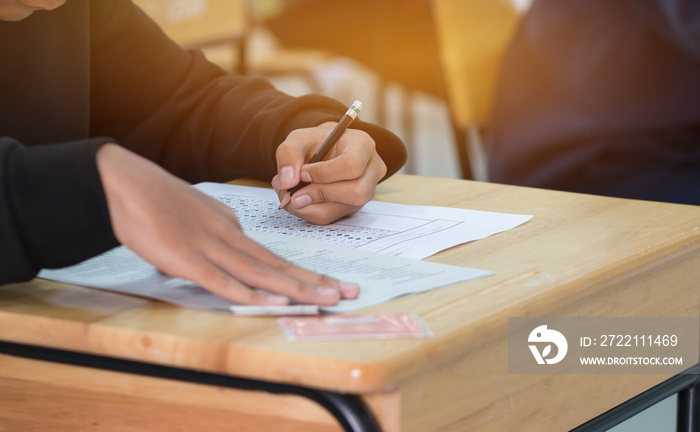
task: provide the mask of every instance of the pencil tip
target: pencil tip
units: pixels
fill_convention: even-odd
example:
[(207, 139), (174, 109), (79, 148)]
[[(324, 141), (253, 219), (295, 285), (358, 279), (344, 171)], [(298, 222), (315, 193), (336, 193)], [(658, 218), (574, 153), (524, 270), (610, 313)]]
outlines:
[(284, 208), (291, 200), (290, 195), (287, 191), (282, 199), (278, 208), (278, 210), (280, 210)]

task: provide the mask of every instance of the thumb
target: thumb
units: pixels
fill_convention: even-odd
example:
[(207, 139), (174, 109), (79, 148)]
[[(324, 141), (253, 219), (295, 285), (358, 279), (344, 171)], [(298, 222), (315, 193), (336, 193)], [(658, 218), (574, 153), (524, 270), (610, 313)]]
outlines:
[(305, 164), (308, 159), (310, 153), (312, 154), (323, 139), (323, 128), (319, 132), (318, 128), (310, 128), (308, 129), (299, 129), (290, 133), (283, 143), (281, 143), (277, 149), (276, 154), (278, 182), (280, 189), (285, 190), (292, 188), (299, 183), (301, 166)]

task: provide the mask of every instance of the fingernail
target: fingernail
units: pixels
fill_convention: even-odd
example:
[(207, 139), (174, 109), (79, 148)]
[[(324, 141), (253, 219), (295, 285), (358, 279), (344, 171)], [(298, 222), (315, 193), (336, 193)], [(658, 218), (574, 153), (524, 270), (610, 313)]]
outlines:
[(281, 306), (287, 305), (289, 302), (288, 298), (284, 296), (276, 295), (268, 295), (266, 301), (268, 305), (272, 305)]
[(322, 297), (329, 298), (339, 298), (339, 292), (336, 290), (332, 288), (319, 287), (317, 290), (318, 294)]
[(295, 207), (300, 208), (302, 208), (308, 205), (312, 202), (310, 195), (306, 194), (300, 195), (298, 197), (296, 193), (293, 197)]
[(283, 186), (294, 181), (294, 168), (290, 166), (285, 166), (280, 169), (280, 186), (285, 187)]
[(354, 298), (358, 296), (360, 291), (360, 288), (358, 284), (349, 282), (340, 282), (340, 290), (344, 296), (350, 298)]
[(300, 173), (300, 177), (301, 181), (308, 183), (311, 183), (312, 181), (310, 174), (308, 171), (301, 171)]

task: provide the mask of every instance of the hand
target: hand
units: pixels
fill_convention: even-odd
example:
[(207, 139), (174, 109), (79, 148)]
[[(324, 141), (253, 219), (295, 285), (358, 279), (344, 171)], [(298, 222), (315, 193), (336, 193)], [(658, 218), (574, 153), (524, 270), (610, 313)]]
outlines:
[(376, 186), (387, 172), (387, 167), (377, 152), (374, 140), (364, 131), (349, 129), (343, 134), (324, 161), (313, 164), (305, 164), (330, 133), (336, 124), (331, 122), (313, 128), (294, 130), (278, 148), (276, 153), (278, 173), (272, 180), (272, 185), (282, 200), (286, 191), (302, 181), (310, 184), (297, 191), (292, 197), (291, 202), (284, 208), (290, 213), (319, 225), (326, 225), (340, 218), (354, 213), (374, 197)]
[(360, 288), (355, 284), (342, 282), (304, 269), (287, 262), (244, 235), (235, 214), (225, 205), (193, 188), (185, 182), (171, 175), (155, 164), (115, 144), (105, 144), (97, 152), (97, 163), (107, 201), (114, 234), (119, 241), (166, 274), (193, 281), (205, 289), (235, 303), (254, 305), (287, 305), (290, 299), (303, 303), (334, 305), (342, 298), (356, 298)]

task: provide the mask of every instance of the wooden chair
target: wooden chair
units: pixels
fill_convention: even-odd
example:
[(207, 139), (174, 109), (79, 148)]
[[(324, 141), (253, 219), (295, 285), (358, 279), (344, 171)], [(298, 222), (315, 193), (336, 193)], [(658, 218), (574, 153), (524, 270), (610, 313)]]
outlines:
[(491, 112), (495, 87), (502, 56), (511, 38), (519, 19), (520, 13), (511, 0), (432, 0), (432, 11), (437, 37), (439, 56), (448, 104), (463, 178), (468, 179), (487, 180), (486, 165), (479, 139), (488, 122)]

